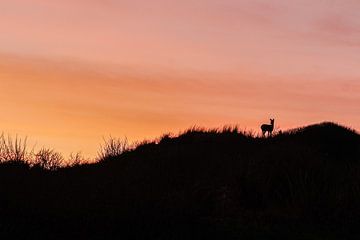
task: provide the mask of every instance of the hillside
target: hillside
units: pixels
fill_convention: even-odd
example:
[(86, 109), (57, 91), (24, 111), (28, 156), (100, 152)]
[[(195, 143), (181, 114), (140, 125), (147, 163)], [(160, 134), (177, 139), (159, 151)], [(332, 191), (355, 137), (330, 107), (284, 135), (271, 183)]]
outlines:
[(99, 239), (121, 237), (135, 239), (189, 239), (193, 238), (244, 239), (319, 239), (358, 238), (360, 234), (357, 230), (360, 223), (360, 135), (354, 131), (333, 123), (321, 123), (285, 132), (269, 138), (260, 138), (229, 128), (220, 131), (216, 130), (191, 129), (178, 136), (164, 136), (158, 141), (142, 143), (135, 148), (119, 155), (106, 158), (97, 163), (64, 168), (52, 171), (30, 166), (21, 162), (5, 162), (0, 165), (0, 235), (14, 237), (81, 238)]

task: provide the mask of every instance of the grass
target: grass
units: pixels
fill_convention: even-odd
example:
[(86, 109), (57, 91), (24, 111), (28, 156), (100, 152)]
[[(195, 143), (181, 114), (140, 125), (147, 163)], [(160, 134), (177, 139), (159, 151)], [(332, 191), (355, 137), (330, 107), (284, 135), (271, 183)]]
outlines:
[[(271, 238), (284, 239), (354, 239), (359, 238), (360, 206), (360, 136), (355, 131), (333, 123), (322, 123), (275, 134), (272, 138), (263, 138), (251, 132), (245, 132), (236, 127), (225, 127), (221, 129), (208, 129), (193, 127), (177, 135), (166, 134), (156, 140), (143, 142), (131, 147), (126, 140), (113, 138), (104, 142), (99, 152), (98, 162), (91, 164), (80, 164), (81, 155), (73, 156), (77, 163), (71, 166), (41, 167), (29, 163), (28, 157), (22, 157), (27, 161), (4, 161), (0, 166), (0, 211), (4, 217), (0, 221), (5, 236), (12, 236), (12, 232), (5, 229), (21, 229), (15, 233), (30, 231), (36, 235), (52, 234), (52, 238), (60, 236), (62, 231), (68, 234), (79, 234), (79, 238), (107, 238), (122, 237), (166, 239), (210, 238), (233, 239), (267, 239)], [(22, 156), (34, 156), (23, 151), (24, 145), (17, 142), (4, 149), (14, 149)], [(51, 156), (57, 152), (47, 150), (45, 156)]]

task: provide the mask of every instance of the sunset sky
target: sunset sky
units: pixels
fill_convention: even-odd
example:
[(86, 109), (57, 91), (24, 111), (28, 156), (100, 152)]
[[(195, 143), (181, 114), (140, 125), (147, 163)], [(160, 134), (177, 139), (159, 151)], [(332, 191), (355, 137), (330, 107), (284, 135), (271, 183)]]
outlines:
[(286, 129), (323, 121), (333, 121), (360, 130), (360, 0), (292, 0), (71, 0), (0, 0), (0, 131), (14, 135), (27, 136), (36, 147), (50, 147), (62, 152), (66, 156), (71, 152), (82, 151), (85, 156), (94, 157), (103, 138), (110, 135), (120, 137), (127, 136), (131, 141), (155, 138), (166, 132), (176, 133), (191, 126), (218, 127), (228, 124), (237, 124), (243, 129), (259, 131), (259, 125), (275, 118), (276, 129)]

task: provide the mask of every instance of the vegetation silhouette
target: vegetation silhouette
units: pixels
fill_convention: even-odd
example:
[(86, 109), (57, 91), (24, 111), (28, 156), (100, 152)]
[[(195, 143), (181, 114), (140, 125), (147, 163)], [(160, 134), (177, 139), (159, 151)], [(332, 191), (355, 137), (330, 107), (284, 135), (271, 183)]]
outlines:
[[(104, 144), (99, 153), (99, 161), (95, 163), (79, 164), (79, 154), (72, 157), (78, 161), (76, 165), (61, 167), (46, 164), (63, 161), (55, 151), (43, 150), (38, 164), (30, 163), (21, 144), (17, 147), (19, 157), (14, 157), (10, 150), (0, 144), (0, 153), (2, 161), (0, 168), (0, 236), (10, 238), (32, 238), (71, 239), (75, 238), (104, 239), (110, 238), (139, 239), (183, 239), (204, 238), (215, 239), (358, 239), (360, 235), (358, 229), (360, 222), (360, 135), (353, 130), (330, 122), (325, 122), (276, 134), (266, 138), (242, 131), (235, 127), (226, 127), (222, 129), (206, 129), (194, 127), (176, 136), (165, 135), (158, 140), (140, 143), (130, 148), (126, 142), (114, 139)], [(10, 156), (9, 161), (5, 161), (6, 155)]]

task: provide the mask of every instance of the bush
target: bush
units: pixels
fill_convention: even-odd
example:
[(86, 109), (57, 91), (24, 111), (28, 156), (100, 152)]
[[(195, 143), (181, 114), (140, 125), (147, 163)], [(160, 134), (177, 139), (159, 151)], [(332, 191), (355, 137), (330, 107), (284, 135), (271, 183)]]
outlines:
[(104, 144), (100, 146), (100, 149), (98, 153), (98, 161), (101, 161), (118, 157), (119, 156), (130, 149), (130, 147), (127, 138), (122, 139), (120, 138), (115, 138), (110, 136), (109, 139), (104, 139)]
[(34, 166), (39, 166), (45, 169), (51, 170), (55, 170), (63, 166), (64, 162), (64, 160), (63, 156), (59, 153), (51, 149), (49, 149), (43, 148), (36, 153), (33, 162)]
[(69, 160), (67, 165), (69, 166), (67, 167), (77, 166), (81, 165), (81, 164), (86, 162), (88, 160), (85, 160), (84, 156), (80, 153), (82, 152), (79, 152), (75, 153), (71, 153), (69, 157)]
[(27, 152), (27, 138), (23, 139), (22, 139), (17, 136), (16, 136), (14, 140), (9, 134), (7, 137), (3, 134), (1, 134), (0, 137), (0, 162), (9, 162), (7, 161), (16, 162), (27, 162), (30, 160), (31, 156), (31, 152)]

